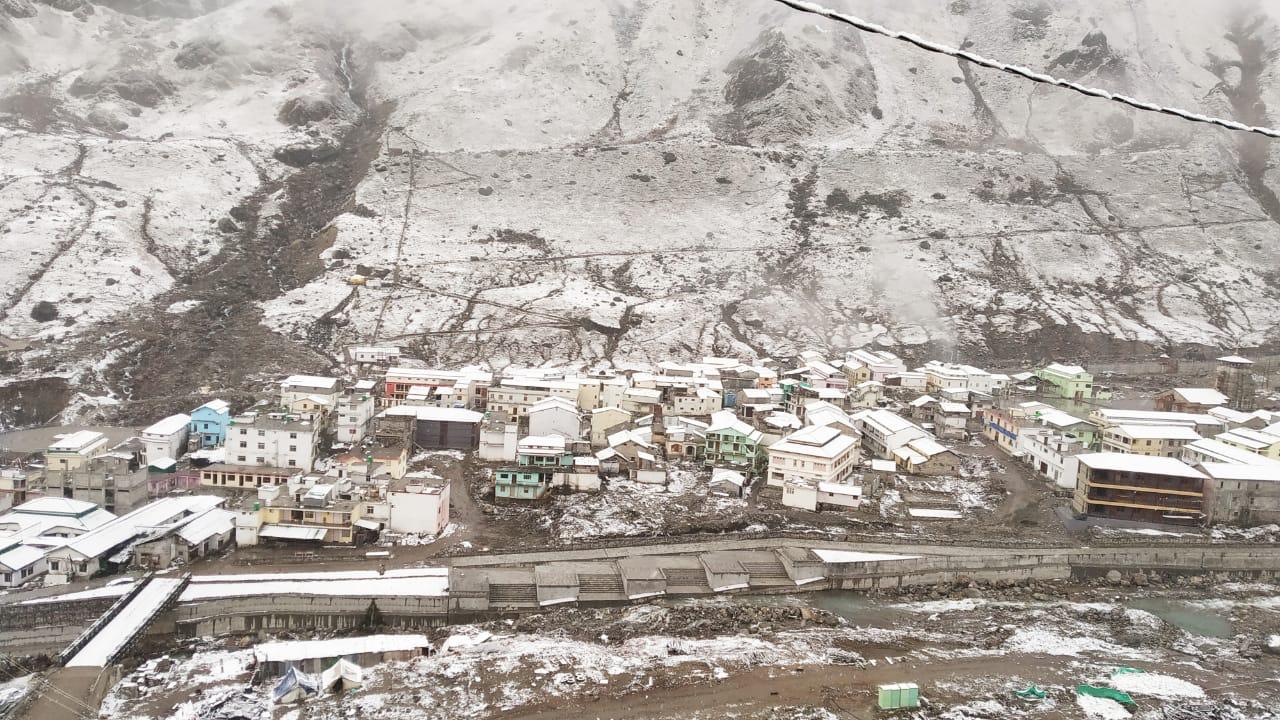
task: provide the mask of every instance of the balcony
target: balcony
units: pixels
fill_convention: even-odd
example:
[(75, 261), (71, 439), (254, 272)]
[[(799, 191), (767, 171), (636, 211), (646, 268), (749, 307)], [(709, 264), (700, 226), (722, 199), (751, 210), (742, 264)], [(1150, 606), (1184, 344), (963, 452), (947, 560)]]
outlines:
[(1099, 491), (1091, 487), (1086, 497), (1088, 504), (1105, 505), (1123, 507), (1137, 507), (1165, 511), (1181, 511), (1200, 512), (1203, 507), (1202, 499), (1198, 497), (1173, 496), (1148, 492), (1121, 492), (1105, 490)]

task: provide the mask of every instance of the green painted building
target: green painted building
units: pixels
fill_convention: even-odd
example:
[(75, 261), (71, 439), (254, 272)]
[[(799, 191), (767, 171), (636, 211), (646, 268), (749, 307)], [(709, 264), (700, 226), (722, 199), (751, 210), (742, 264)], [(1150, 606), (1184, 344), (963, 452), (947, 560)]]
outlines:
[(1093, 375), (1080, 366), (1053, 363), (1035, 371), (1035, 375), (1041, 382), (1042, 389), (1051, 396), (1075, 401), (1102, 400), (1110, 399), (1111, 393), (1107, 388), (1095, 385)]
[(520, 440), (517, 449), (517, 464), (499, 469), (495, 472), (495, 499), (500, 500), (526, 502), (539, 501), (548, 494), (557, 474), (573, 468), (573, 454), (566, 451), (564, 438), (556, 436), (531, 436)]
[(738, 418), (732, 411), (725, 410), (713, 414), (711, 423), (706, 432), (704, 448), (704, 461), (707, 466), (743, 468), (754, 470), (760, 470), (766, 456), (762, 444), (763, 434)]

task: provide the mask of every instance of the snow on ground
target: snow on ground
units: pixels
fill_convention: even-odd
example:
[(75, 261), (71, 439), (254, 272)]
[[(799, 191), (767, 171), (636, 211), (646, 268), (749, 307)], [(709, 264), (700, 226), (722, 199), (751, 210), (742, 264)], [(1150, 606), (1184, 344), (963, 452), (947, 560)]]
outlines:
[(1167, 699), (1178, 698), (1203, 698), (1205, 694), (1203, 688), (1194, 683), (1171, 676), (1157, 673), (1139, 672), (1141, 673), (1122, 673), (1112, 675), (1110, 682), (1115, 689), (1137, 696), (1147, 696)]
[[(146, 718), (146, 715), (135, 714), (140, 704), (149, 698), (173, 692), (201, 689), (203, 695), (219, 696), (236, 693), (247, 684), (254, 660), (252, 650), (212, 650), (197, 652), (186, 658), (175, 658), (167, 655), (148, 660), (112, 687), (103, 700), (101, 715), (108, 718)], [(198, 719), (198, 703), (169, 717)]]
[(1075, 697), (1077, 704), (1088, 717), (1103, 720), (1125, 720), (1131, 716), (1123, 705), (1111, 699), (1079, 694)]
[(541, 521), (561, 541), (599, 537), (637, 536), (663, 533), (676, 522), (696, 522), (701, 519), (724, 519), (746, 510), (747, 500), (709, 494), (709, 475), (691, 470), (671, 468), (666, 485), (647, 484), (618, 479), (610, 480), (607, 488), (598, 493), (579, 493), (556, 497)]
[(1093, 632), (1093, 636), (1082, 634), (1066, 634), (1037, 627), (1017, 628), (1004, 644), (1004, 648), (1012, 652), (1076, 657), (1089, 656), (1100, 658), (1121, 658), (1135, 660), (1151, 659), (1154, 655), (1149, 651), (1117, 645), (1099, 638), (1097, 628), (1090, 628), (1085, 632)]

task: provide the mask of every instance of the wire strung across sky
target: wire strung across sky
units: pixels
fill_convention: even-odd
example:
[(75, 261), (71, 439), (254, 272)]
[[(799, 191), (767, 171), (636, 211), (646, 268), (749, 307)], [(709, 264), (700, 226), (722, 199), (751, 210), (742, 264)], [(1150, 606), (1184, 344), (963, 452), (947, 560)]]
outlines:
[(1034, 71), (1027, 68), (990, 59), (970, 52), (931, 41), (913, 34), (891, 30), (880, 25), (803, 0), (774, 0), (802, 12), (818, 15), (852, 26), (860, 30), (908, 43), (929, 52), (952, 56), (981, 66), (1001, 71), (1039, 83), (1061, 87), (1079, 93), (1120, 103), (1140, 110), (1165, 114), (1188, 121), (1216, 125), (1227, 129), (1258, 134), (1272, 138), (1280, 138), (1280, 130), (1267, 127), (1252, 126), (1238, 122), (1205, 115), (1177, 108), (1163, 106), (1080, 84)]

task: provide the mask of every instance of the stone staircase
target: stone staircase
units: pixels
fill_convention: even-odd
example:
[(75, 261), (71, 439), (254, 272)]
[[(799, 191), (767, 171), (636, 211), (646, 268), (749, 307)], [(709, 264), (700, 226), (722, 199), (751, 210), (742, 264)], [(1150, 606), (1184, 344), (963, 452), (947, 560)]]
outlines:
[(597, 574), (577, 574), (580, 595), (620, 595), (624, 593), (623, 581), (620, 575), (604, 573)]
[(748, 572), (750, 585), (770, 585), (784, 583), (791, 583), (790, 577), (787, 573), (785, 568), (779, 560), (751, 562), (741, 562), (742, 567)]
[(705, 570), (701, 568), (667, 568), (662, 571), (669, 587), (704, 588), (708, 591), (710, 590)]
[(532, 583), (504, 584), (494, 584), (490, 583), (488, 596), (491, 606), (530, 606), (535, 607), (539, 604), (536, 585)]

